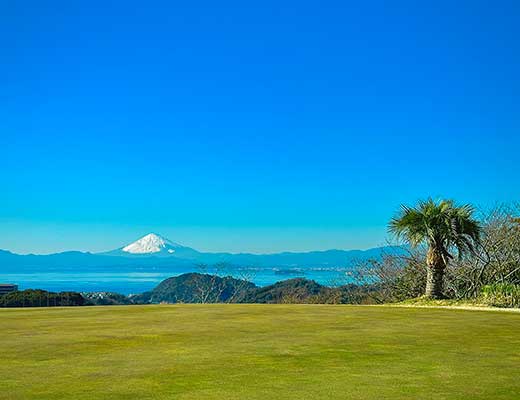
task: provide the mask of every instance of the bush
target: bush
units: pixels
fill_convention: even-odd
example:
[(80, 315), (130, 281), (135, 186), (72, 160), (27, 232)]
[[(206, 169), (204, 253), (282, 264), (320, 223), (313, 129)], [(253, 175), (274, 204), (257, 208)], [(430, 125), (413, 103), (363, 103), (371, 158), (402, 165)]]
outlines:
[(64, 306), (81, 306), (85, 304), (85, 300), (78, 292), (61, 292), (59, 293), (49, 292), (42, 290), (30, 290), (18, 291), (9, 293), (0, 296), (0, 307), (41, 307)]
[(487, 285), (482, 288), (481, 297), (483, 302), (489, 305), (501, 307), (520, 307), (520, 285), (517, 285), (506, 283), (502, 284), (497, 284)]

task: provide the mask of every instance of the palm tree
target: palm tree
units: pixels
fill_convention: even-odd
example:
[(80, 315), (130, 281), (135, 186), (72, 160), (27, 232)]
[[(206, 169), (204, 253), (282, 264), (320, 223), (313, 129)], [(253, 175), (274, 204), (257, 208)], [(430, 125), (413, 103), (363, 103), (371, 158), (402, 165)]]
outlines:
[(453, 200), (444, 200), (437, 202), (431, 199), (420, 201), (416, 207), (401, 206), (401, 212), (389, 222), (389, 231), (398, 237), (406, 240), (413, 248), (425, 243), (428, 247), (426, 259), (427, 267), (427, 282), (425, 296), (433, 298), (442, 298), (443, 282), (446, 266), (453, 257), (452, 253), (455, 249), (460, 257), (469, 252), (473, 252), (479, 241), (481, 229), (479, 223), (473, 218), (474, 208), (470, 205), (457, 206)]

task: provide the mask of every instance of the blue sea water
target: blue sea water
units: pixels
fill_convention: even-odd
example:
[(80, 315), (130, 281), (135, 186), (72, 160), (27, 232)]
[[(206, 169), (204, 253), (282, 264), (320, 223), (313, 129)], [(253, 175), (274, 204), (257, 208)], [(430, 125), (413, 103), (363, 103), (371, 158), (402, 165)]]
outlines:
[[(152, 289), (165, 279), (188, 272), (201, 272), (195, 270), (191, 271), (187, 270), (183, 271), (176, 270), (172, 271), (137, 272), (133, 271), (127, 272), (122, 271), (112, 272), (82, 272), (78, 273), (70, 272), (17, 273), (0, 274), (0, 282), (18, 284), (20, 290), (29, 289), (40, 289), (52, 291), (77, 291), (81, 292), (102, 291), (115, 292), (125, 294), (135, 294), (144, 292)], [(314, 280), (321, 284), (332, 286), (349, 282), (346, 270), (336, 269), (295, 269), (283, 270), (271, 268), (261, 268), (256, 270), (242, 271), (230, 271), (223, 275), (230, 275), (236, 278), (245, 278), (260, 286), (265, 286), (280, 281), (297, 277), (302, 277)]]

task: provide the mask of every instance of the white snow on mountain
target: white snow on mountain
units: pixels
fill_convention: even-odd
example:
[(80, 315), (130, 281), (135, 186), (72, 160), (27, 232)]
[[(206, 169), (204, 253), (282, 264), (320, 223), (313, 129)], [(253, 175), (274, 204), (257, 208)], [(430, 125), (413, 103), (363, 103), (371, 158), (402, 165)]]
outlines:
[(175, 248), (181, 248), (182, 246), (169, 240), (162, 237), (153, 233), (151, 233), (124, 247), (122, 251), (133, 254), (148, 254), (161, 252), (166, 251), (171, 254), (175, 253)]

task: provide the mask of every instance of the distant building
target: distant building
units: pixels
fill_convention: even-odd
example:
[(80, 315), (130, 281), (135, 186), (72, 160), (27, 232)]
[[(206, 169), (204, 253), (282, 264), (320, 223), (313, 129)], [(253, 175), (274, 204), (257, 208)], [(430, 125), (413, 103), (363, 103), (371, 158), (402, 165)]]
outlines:
[(1, 295), (17, 291), (18, 290), (18, 286), (14, 284), (0, 284), (0, 295)]

